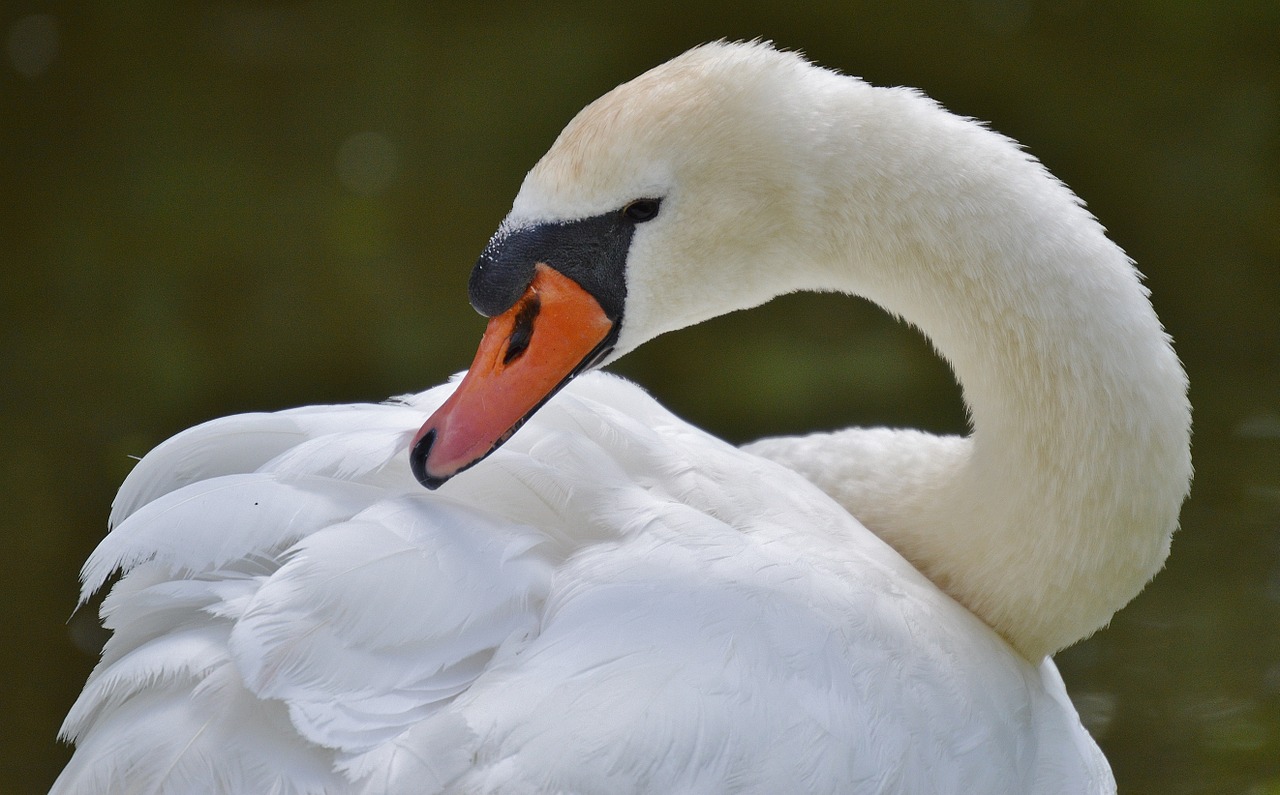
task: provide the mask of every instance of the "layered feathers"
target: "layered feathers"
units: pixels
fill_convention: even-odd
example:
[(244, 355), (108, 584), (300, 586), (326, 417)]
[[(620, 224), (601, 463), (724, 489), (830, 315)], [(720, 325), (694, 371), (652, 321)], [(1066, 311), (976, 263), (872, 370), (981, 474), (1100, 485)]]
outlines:
[[(402, 444), (452, 387), (445, 386), (397, 404), (320, 408), (222, 419), (179, 435), (142, 460), (121, 489), (121, 505), (134, 505), (85, 567), (88, 584), (117, 568), (124, 570), (102, 609), (113, 636), (63, 730), (80, 747), (53, 791), (72, 792), (906, 792), (1104, 792), (1110, 773), (1071, 708), (1051, 663), (1029, 664), (822, 493), (788, 469), (733, 448), (681, 422), (626, 381), (596, 373), (581, 377), (484, 466), (459, 475), (448, 494), (427, 493), (408, 475)], [(234, 454), (250, 429), (290, 442), (291, 447)], [(351, 435), (401, 441), (351, 448)]]

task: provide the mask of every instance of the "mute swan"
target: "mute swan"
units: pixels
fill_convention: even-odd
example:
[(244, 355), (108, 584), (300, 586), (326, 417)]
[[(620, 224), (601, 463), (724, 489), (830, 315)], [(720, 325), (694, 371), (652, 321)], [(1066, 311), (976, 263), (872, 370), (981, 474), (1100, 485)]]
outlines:
[[(580, 112), (530, 173), (471, 277), (471, 301), (492, 319), (466, 379), (388, 404), (316, 407), (219, 419), (176, 436), (145, 456), (121, 487), (106, 536), (82, 571), (86, 597), (122, 570), (101, 611), (114, 635), (61, 730), (79, 746), (54, 792), (869, 793), (1112, 793), (1111, 770), (1078, 719), (1048, 654), (1100, 628), (1162, 566), (1191, 473), (1185, 377), (1132, 265), (1070, 192), (1011, 141), (908, 90), (872, 87), (761, 43), (699, 46), (616, 89)], [(738, 450), (678, 420), (633, 385), (592, 370), (664, 332), (799, 289), (857, 293), (920, 326), (955, 369), (973, 418), (968, 439), (880, 429), (772, 439)]]

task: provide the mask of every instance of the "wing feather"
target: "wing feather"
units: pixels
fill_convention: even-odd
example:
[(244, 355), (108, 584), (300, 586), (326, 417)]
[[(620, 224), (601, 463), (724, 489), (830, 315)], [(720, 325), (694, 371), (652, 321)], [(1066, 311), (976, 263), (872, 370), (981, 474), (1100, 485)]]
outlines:
[(117, 524), (84, 566), (85, 595), (122, 571), (103, 604), (104, 623), (115, 632), (62, 730), (79, 747), (53, 792), (257, 793), (824, 792), (1106, 792), (1114, 790), (1104, 759), (1080, 724), (1051, 663), (1035, 669), (800, 475), (687, 427), (632, 384), (590, 373), (571, 384), (482, 466), (462, 473), (438, 494), (422, 491), (408, 472), (403, 448), (449, 386), (388, 405), (324, 407), (219, 420), (177, 436), (139, 462), (116, 503)]

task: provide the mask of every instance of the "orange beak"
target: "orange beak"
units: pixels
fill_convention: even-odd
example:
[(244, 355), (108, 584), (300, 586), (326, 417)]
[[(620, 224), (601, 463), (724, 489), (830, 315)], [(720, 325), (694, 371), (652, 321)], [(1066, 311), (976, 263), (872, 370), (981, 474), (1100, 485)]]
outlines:
[(530, 285), (511, 308), (490, 320), (471, 366), (455, 392), (424, 424), (413, 440), (410, 456), (414, 476), (429, 489), (437, 488), (454, 475), (482, 460), (507, 440), (533, 412), (576, 375), (599, 362), (611, 347), (615, 323), (609, 319), (595, 298), (573, 280), (539, 262)]

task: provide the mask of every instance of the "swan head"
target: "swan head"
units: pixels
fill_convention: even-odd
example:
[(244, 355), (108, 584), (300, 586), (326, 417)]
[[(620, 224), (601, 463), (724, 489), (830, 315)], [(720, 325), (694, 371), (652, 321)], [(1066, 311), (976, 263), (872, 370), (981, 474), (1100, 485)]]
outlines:
[(849, 81), (763, 43), (717, 44), (696, 48), (609, 92), (578, 113), (524, 180), (511, 211), (485, 249), (470, 276), (469, 293), (474, 308), (491, 318), (471, 367), (453, 396), (423, 426), (414, 440), (411, 461), (418, 480), (432, 489), (487, 456), (572, 377), (613, 360), (658, 335), (737, 309), (748, 308), (805, 285), (793, 264), (803, 244), (796, 194), (807, 190), (804, 169), (798, 167), (797, 125), (821, 125), (821, 103), (814, 100), (828, 79)]

